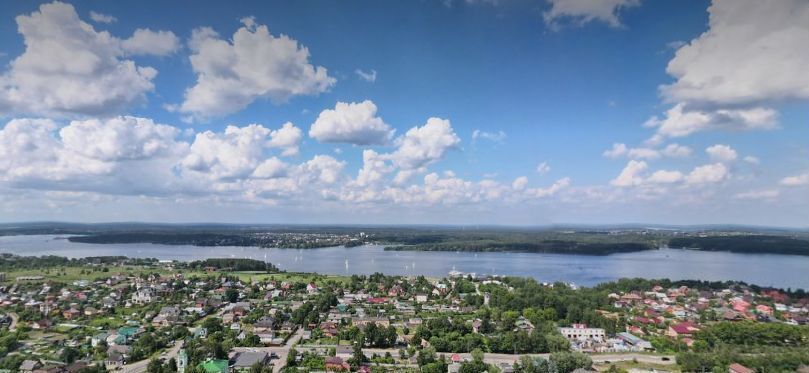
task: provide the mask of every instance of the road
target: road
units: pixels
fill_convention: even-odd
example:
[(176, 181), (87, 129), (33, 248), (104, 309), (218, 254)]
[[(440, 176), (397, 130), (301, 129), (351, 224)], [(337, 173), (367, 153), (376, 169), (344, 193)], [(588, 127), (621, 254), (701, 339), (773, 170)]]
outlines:
[[(130, 364), (124, 365), (120, 372), (127, 373), (139, 373), (146, 372), (150, 359), (144, 359)], [(183, 344), (182, 340), (177, 340), (172, 348), (171, 348), (165, 353), (160, 356), (165, 356), (166, 361), (172, 358), (176, 358), (177, 355)]]
[[(651, 363), (665, 365), (671, 365), (675, 364), (675, 356), (671, 355), (655, 355), (636, 353), (612, 353), (610, 354), (597, 354), (589, 355), (595, 363), (615, 362), (636, 360), (645, 363)], [(499, 364), (503, 363), (512, 364), (518, 361), (522, 355), (491, 353), (486, 353), (484, 356), (484, 362), (491, 364)], [(375, 349), (367, 348), (362, 351), (369, 356), (375, 353), (381, 356), (388, 352), (393, 356), (398, 356), (398, 349)], [(465, 360), (472, 360), (471, 353), (459, 353), (460, 357)], [(550, 354), (529, 354), (533, 357), (541, 357), (547, 359)], [(445, 353), (439, 352), (439, 354), (443, 354), (449, 357), (454, 353)]]
[(9, 330), (11, 331), (15, 331), (19, 318), (19, 317), (16, 313), (12, 312), (9, 312), (8, 314), (11, 319), (11, 322), (9, 326)]
[[(656, 355), (636, 353), (613, 353), (611, 354), (595, 354), (590, 356), (595, 363), (615, 362), (636, 360), (640, 362), (667, 365), (675, 365), (675, 357), (671, 355)], [(275, 353), (279, 359), (274, 359), (273, 372), (278, 373), (285, 366), (290, 348), (301, 340), (304, 333), (303, 328), (298, 328), (294, 335), (282, 346), (262, 347), (235, 347), (233, 352), (263, 351), (269, 354)], [(489, 364), (512, 364), (518, 361), (522, 355), (491, 353), (486, 353), (483, 360)], [(123, 368), (122, 373), (140, 373), (145, 372), (149, 362), (148, 358), (128, 365)], [(375, 354), (382, 356), (388, 353), (395, 357), (399, 356), (399, 349), (386, 349), (364, 348), (363, 352), (368, 356)], [(176, 356), (182, 345), (181, 341), (177, 341), (174, 347), (169, 350), (165, 356), (166, 360)], [(471, 353), (458, 353), (463, 360), (472, 360)], [(549, 354), (529, 354), (533, 357), (549, 358)], [(449, 356), (454, 353), (438, 353)], [(332, 346), (323, 346), (324, 349)]]

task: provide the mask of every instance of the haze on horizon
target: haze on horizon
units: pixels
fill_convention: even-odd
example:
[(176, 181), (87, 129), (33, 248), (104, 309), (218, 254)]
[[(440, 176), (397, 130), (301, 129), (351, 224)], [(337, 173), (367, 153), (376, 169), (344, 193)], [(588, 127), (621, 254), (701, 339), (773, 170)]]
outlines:
[(762, 1), (437, 0), (400, 2), (306, 0), (295, 2), (121, 2), (59, 1), (3, 2), (0, 11), (0, 222), (35, 221), (103, 222), (108, 221), (273, 223), (550, 225), (639, 223), (683, 225), (722, 224), (797, 227), (809, 226), (809, 4), (806, 0)]

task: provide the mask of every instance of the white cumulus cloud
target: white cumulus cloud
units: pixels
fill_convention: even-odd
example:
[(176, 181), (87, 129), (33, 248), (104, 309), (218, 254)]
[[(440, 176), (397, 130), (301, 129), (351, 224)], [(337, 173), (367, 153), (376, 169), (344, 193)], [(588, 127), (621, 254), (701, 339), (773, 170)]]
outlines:
[(303, 136), (300, 129), (290, 122), (283, 124), (281, 128), (270, 132), (270, 139), (267, 144), (270, 148), (278, 148), (282, 149), (282, 155), (287, 156), (297, 155), (299, 152), (299, 146)]
[[(134, 61), (125, 59), (124, 55), (143, 54), (154, 54), (155, 50), (127, 40), (141, 40), (143, 32), (134, 34), (132, 39), (122, 40), (105, 31), (96, 31), (93, 26), (81, 20), (72, 5), (59, 2), (41, 4), (39, 9), (31, 14), (16, 16), (18, 31), (24, 39), (25, 51), (11, 62), (9, 70), (0, 77), (0, 111), (5, 106), (9, 112), (43, 115), (80, 115), (114, 114), (135, 102), (144, 100), (146, 94), (154, 89), (153, 80), (158, 73), (154, 68), (136, 65)], [(170, 32), (158, 31), (161, 40), (175, 37)], [(134, 49), (127, 49), (127, 45), (131, 45)]]
[(669, 64), (666, 71), (676, 79), (674, 83), (660, 87), (663, 95), (672, 102), (708, 103), (718, 105), (758, 104), (783, 99), (809, 99), (809, 75), (805, 72), (809, 63), (809, 7), (809, 3), (804, 0), (786, 0), (774, 2), (751, 0), (713, 1), (709, 9), (709, 29), (678, 49)]
[(239, 111), (257, 99), (268, 98), (277, 103), (284, 102), (294, 96), (318, 94), (325, 91), (337, 81), (328, 75), (326, 67), (311, 65), (309, 50), (287, 35), (272, 35), (266, 25), (257, 25), (252, 18), (245, 18), (243, 26), (236, 31), (230, 39), (223, 39), (212, 29), (207, 27), (195, 29), (189, 42), (191, 66), (197, 75), (197, 83), (185, 91), (185, 99), (179, 107), (180, 111), (201, 118), (224, 115)]
[(721, 144), (716, 144), (705, 149), (706, 153), (710, 156), (712, 160), (720, 162), (730, 162), (735, 161), (738, 157), (738, 153), (734, 149), (727, 145)]
[(321, 112), (309, 131), (309, 136), (321, 142), (330, 143), (347, 143), (357, 145), (384, 145), (391, 141), (395, 131), (377, 115), (377, 106), (370, 100), (357, 103), (350, 103), (338, 102), (334, 109), (328, 109)]
[(803, 174), (795, 175), (786, 177), (780, 180), (780, 184), (787, 186), (798, 186), (809, 185), (809, 173), (805, 173)]
[(547, 0), (551, 4), (551, 8), (543, 13), (543, 18), (547, 26), (552, 29), (558, 29), (561, 25), (560, 20), (567, 19), (575, 24), (582, 25), (592, 21), (601, 21), (612, 27), (621, 27), (622, 25), (619, 16), (620, 10), (640, 5), (640, 0)]

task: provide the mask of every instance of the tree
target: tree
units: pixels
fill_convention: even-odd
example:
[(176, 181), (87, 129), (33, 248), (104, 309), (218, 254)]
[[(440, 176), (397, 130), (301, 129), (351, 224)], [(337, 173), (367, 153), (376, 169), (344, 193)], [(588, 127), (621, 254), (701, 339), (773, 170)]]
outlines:
[(225, 293), (225, 297), (230, 303), (234, 303), (238, 301), (239, 293), (237, 290), (230, 288), (228, 289), (227, 289)]
[(551, 354), (549, 359), (551, 364), (555, 365), (558, 373), (569, 373), (579, 368), (586, 369), (590, 369), (593, 363), (591, 358), (583, 353), (575, 352), (557, 352)]
[(462, 373), (479, 373), (486, 372), (488, 368), (484, 361), (484, 355), (482, 351), (476, 348), (472, 353), (472, 360), (467, 362), (462, 363), (459, 372)]
[(70, 364), (77, 360), (80, 355), (80, 351), (72, 347), (65, 347), (60, 355), (60, 360), (66, 364)]
[(149, 361), (149, 362), (147, 366), (147, 372), (150, 373), (163, 373), (164, 371), (163, 364), (158, 360), (154, 358)]
[(422, 367), (428, 364), (432, 363), (436, 361), (436, 353), (435, 349), (431, 347), (428, 347), (423, 349), (418, 353), (417, 360), (418, 365)]
[(286, 366), (295, 366), (296, 362), (297, 352), (294, 346), (292, 347), (291, 347), (288, 353), (286, 364)]

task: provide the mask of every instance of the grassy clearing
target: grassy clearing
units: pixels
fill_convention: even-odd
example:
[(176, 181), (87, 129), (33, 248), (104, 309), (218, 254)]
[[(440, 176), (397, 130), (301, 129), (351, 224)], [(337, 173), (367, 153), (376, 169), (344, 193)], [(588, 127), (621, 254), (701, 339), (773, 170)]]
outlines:
[(91, 281), (100, 277), (107, 277), (115, 273), (123, 273), (129, 275), (138, 275), (152, 273), (158, 273), (162, 275), (171, 275), (180, 273), (187, 277), (203, 277), (222, 274), (237, 276), (240, 280), (248, 282), (255, 280), (264, 280), (272, 278), (279, 281), (304, 282), (314, 282), (321, 286), (330, 281), (346, 284), (350, 281), (350, 276), (334, 275), (325, 275), (305, 273), (271, 273), (250, 271), (230, 272), (219, 272), (189, 271), (177, 269), (125, 266), (127, 267), (110, 267), (108, 272), (95, 271), (91, 272), (89, 268), (79, 267), (58, 267), (43, 269), (26, 269), (6, 271), (6, 280), (1, 283), (10, 283), (15, 282), (17, 277), (26, 276), (43, 276), (43, 280), (27, 281), (32, 283), (48, 281), (70, 283), (79, 280), (86, 280)]

